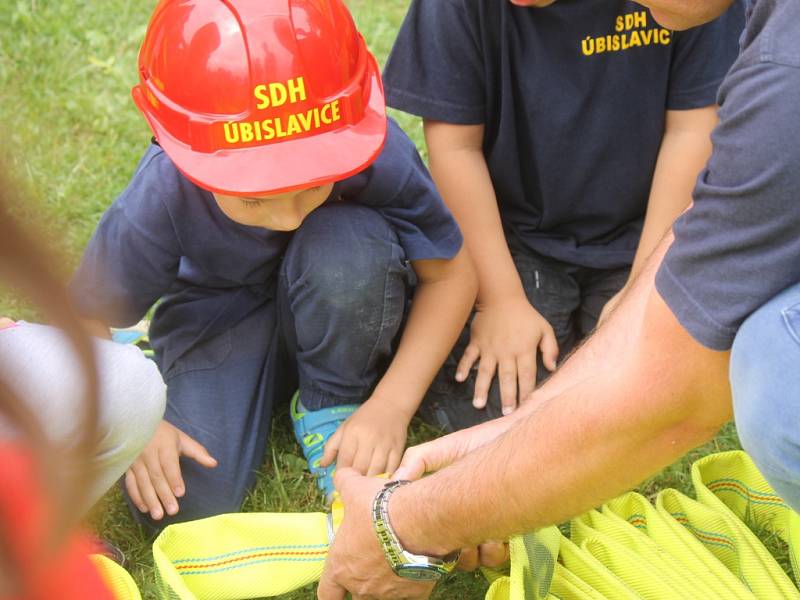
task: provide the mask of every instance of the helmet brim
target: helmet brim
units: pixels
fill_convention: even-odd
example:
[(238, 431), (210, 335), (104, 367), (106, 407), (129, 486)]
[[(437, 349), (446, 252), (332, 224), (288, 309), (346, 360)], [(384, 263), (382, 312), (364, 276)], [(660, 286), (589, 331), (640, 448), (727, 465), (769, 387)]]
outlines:
[(200, 187), (215, 193), (238, 196), (255, 196), (284, 192), (345, 179), (363, 170), (377, 158), (384, 144), (387, 130), (385, 101), (379, 74), (375, 70), (370, 77), (369, 103), (360, 122), (348, 127), (311, 136), (260, 146), (204, 153), (196, 151), (176, 139), (147, 112), (143, 99), (134, 87), (134, 99), (144, 114), (158, 142), (175, 165), (188, 179)]

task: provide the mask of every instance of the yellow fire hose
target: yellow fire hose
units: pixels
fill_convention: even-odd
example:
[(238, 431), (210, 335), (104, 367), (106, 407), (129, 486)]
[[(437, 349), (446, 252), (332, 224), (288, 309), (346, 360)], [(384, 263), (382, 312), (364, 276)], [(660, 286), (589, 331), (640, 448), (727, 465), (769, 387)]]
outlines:
[[(800, 518), (775, 494), (743, 451), (710, 455), (693, 463), (692, 475), (697, 501), (669, 488), (659, 493), (654, 505), (637, 493), (626, 494), (573, 520), (569, 539), (554, 526), (510, 540), (511, 561), (505, 572), (485, 572), (492, 582), (485, 600), (668, 600), (693, 598), (735, 600), (800, 600), (800, 592), (744, 521), (779, 535), (787, 544), (796, 578), (800, 564)], [(293, 514), (241, 514), (225, 515), (167, 527), (155, 541), (153, 549), (161, 598), (173, 600), (235, 600), (281, 595), (316, 581), (321, 574), (331, 534), (342, 518), (341, 506), (335, 505), (332, 517), (321, 513)], [(120, 600), (139, 600), (139, 595), (129, 576), (113, 563), (103, 562), (101, 568)]]

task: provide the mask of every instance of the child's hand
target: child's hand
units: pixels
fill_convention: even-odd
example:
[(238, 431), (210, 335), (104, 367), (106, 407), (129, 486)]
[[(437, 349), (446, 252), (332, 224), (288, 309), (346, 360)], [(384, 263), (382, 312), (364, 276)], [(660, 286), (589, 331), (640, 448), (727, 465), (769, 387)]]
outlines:
[(471, 339), (457, 367), (456, 381), (464, 382), (475, 361), (479, 360), (478, 374), (474, 390), (473, 405), (479, 409), (486, 406), (490, 386), (496, 371), (498, 375), (503, 413), (508, 414), (514, 410), (519, 402), (525, 400), (535, 387), (537, 366), (537, 350), (541, 350), (544, 365), (551, 371), (555, 370), (558, 353), (557, 341), (552, 327), (531, 305), (523, 295), (501, 303), (479, 307), (471, 327)]
[(383, 473), (391, 473), (399, 466), (404, 450), (411, 415), (392, 406), (390, 401), (377, 401), (371, 398), (367, 401), (340, 426), (327, 442), (320, 464), (325, 468), (336, 460), (338, 468), (352, 467), (364, 475), (373, 476)]
[(180, 455), (190, 457), (204, 467), (213, 468), (218, 463), (201, 444), (169, 423), (164, 419), (159, 425), (153, 438), (137, 458), (126, 473), (125, 484), (133, 504), (143, 513), (149, 512), (153, 520), (160, 520), (164, 515), (164, 510), (169, 515), (175, 515), (179, 510), (177, 499), (185, 494), (185, 487), (181, 474), (179, 462)]

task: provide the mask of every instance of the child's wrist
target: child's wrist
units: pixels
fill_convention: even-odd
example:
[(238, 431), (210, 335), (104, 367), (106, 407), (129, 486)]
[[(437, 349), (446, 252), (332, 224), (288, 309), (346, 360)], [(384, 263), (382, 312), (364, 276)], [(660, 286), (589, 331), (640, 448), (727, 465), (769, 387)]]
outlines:
[(406, 425), (410, 422), (417, 410), (419, 402), (401, 398), (399, 395), (381, 393), (375, 392), (367, 401), (370, 405), (380, 407), (380, 412), (393, 420), (400, 418), (406, 419)]

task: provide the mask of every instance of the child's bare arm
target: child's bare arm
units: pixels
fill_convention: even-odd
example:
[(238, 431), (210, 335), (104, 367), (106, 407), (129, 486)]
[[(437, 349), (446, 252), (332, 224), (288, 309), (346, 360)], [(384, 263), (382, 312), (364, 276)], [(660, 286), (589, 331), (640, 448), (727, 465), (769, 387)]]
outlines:
[(604, 321), (642, 269), (646, 262), (675, 220), (691, 203), (693, 191), (697, 177), (711, 155), (711, 133), (717, 122), (717, 106), (713, 105), (696, 109), (667, 111), (665, 129), (652, 181), (647, 210), (641, 237), (628, 281), (622, 290), (605, 305), (599, 321)]
[(392, 471), (398, 466), (403, 453), (408, 425), (435, 375), (456, 341), (473, 305), (476, 291), (476, 280), (467, 251), (463, 248), (453, 260), (425, 260), (412, 262), (419, 281), (406, 325), (396, 354), (390, 366), (370, 397), (337, 431), (326, 446), (322, 464), (327, 466), (336, 458), (338, 466), (353, 466), (366, 475)]
[(473, 402), (477, 408), (485, 407), (491, 382), (497, 373), (504, 412), (509, 412), (534, 389), (536, 378), (536, 353), (541, 350), (544, 366), (554, 371), (558, 348), (552, 327), (528, 301), (505, 239), (496, 196), (483, 152), (484, 125), (461, 125), (425, 120), (425, 134), (430, 156), (431, 173), (443, 197), (459, 224), (474, 262), (478, 278), (477, 313), (472, 325), (470, 342), (459, 365), (456, 376), (458, 381), (464, 381), (475, 362), (479, 363)]

